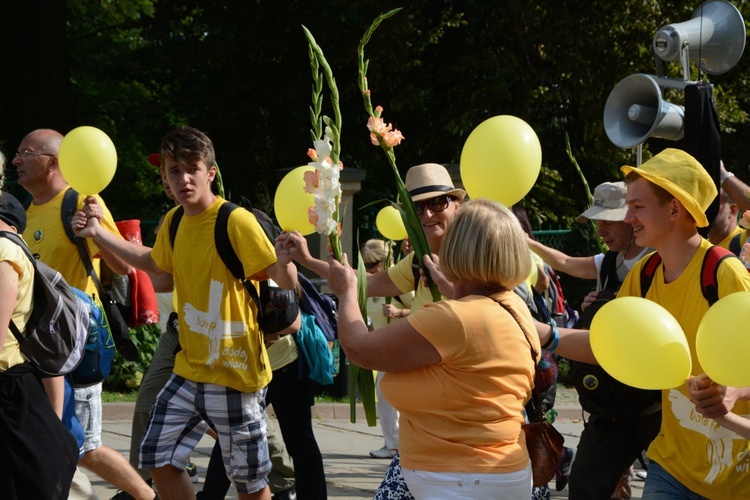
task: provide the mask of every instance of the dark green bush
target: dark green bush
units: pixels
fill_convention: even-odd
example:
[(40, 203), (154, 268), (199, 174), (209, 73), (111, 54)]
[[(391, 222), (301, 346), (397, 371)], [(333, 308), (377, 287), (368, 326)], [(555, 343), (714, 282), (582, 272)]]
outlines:
[(158, 324), (139, 326), (134, 329), (130, 328), (131, 338), (139, 349), (139, 361), (126, 361), (118, 352), (112, 364), (111, 372), (104, 384), (105, 390), (116, 392), (129, 392), (135, 390), (139, 387), (145, 372), (150, 364), (158, 342), (159, 337), (161, 333)]

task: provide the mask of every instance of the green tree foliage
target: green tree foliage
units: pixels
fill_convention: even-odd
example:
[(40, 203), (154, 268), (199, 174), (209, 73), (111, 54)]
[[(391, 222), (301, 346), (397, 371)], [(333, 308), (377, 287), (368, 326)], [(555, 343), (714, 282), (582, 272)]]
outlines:
[[(270, 210), (280, 170), (307, 163), (311, 82), (306, 42), (300, 25), (308, 26), (327, 55), (341, 91), (343, 163), (368, 172), (356, 205), (396, 195), (387, 164), (369, 140), (356, 81), (356, 46), (365, 28), (379, 13), (403, 5), (403, 11), (383, 24), (368, 47), (370, 85), (373, 103), (385, 107), (384, 117), (407, 137), (398, 150), (400, 168), (428, 161), (459, 164), (462, 145), (473, 128), (488, 117), (508, 113), (525, 119), (538, 133), (543, 149), (542, 175), (523, 203), (536, 222), (567, 223), (587, 206), (580, 180), (565, 152), (565, 135), (569, 135), (573, 151), (591, 186), (620, 177), (618, 166), (635, 161), (633, 150), (621, 150), (609, 142), (603, 130), (602, 113), (608, 94), (622, 78), (634, 73), (656, 73), (651, 41), (659, 26), (690, 19), (699, 2), (632, 0), (617, 2), (595, 0), (411, 1), (407, 3), (362, 1), (178, 0), (67, 0), (67, 38), (73, 113), (69, 123), (95, 125), (108, 132), (117, 145), (120, 161), (114, 182), (103, 194), (117, 217), (156, 218), (166, 205), (156, 170), (148, 166), (145, 156), (157, 150), (161, 135), (174, 126), (189, 124), (206, 131), (213, 139), (230, 195), (247, 194), (259, 207)], [(730, 73), (710, 77), (722, 126), (725, 163), (748, 182), (747, 112), (750, 99), (747, 55)], [(644, 155), (678, 144), (649, 140)], [(355, 212), (359, 224), (371, 223), (377, 208)], [(17, 138), (28, 132), (5, 128), (5, 138)], [(734, 2), (747, 18), (750, 11), (746, 1)], [(680, 77), (677, 63), (666, 66), (670, 76)], [(666, 99), (679, 104), (680, 92), (670, 92)], [(1, 96), (6, 109), (14, 96)], [(32, 116), (23, 125), (36, 126)]]

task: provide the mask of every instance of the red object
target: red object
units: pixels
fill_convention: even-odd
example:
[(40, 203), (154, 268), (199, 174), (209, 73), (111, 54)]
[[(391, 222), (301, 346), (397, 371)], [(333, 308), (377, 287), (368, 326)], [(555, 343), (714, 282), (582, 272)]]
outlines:
[(156, 167), (160, 167), (160, 158), (159, 153), (153, 153), (148, 156), (148, 160), (150, 164)]
[[(159, 314), (158, 305), (154, 289), (148, 274), (135, 268), (128, 276), (129, 283), (130, 315), (128, 319), (129, 326), (133, 327), (148, 324), (154, 324), (159, 322)], [(142, 244), (140, 225), (140, 221), (136, 219), (115, 222), (124, 239), (137, 244)]]

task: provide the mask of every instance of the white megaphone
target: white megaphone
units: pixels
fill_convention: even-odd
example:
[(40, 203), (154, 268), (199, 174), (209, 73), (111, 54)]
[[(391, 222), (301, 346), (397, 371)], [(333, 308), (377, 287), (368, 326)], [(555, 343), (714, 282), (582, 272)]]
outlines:
[(657, 77), (645, 74), (633, 74), (620, 81), (610, 94), (605, 105), (603, 120), (606, 133), (611, 142), (622, 148), (631, 148), (641, 144), (650, 137), (672, 140), (681, 140), (684, 135), (684, 108), (663, 100)]
[(709, 0), (701, 5), (694, 13), (691, 20), (664, 26), (658, 30), (653, 40), (653, 49), (656, 56), (663, 61), (674, 61), (679, 59), (683, 60), (683, 71), (687, 80), (689, 73), (689, 60), (695, 61), (701, 70), (708, 74), (715, 75), (722, 74), (730, 70), (739, 60), (744, 50), (746, 38), (745, 24), (742, 15), (735, 6), (724, 0)]

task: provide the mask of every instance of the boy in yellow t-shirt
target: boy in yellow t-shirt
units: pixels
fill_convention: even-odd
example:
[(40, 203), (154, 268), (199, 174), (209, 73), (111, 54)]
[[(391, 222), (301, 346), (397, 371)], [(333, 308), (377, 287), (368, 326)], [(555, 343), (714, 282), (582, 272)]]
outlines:
[[(701, 264), (711, 244), (698, 233), (697, 228), (709, 225), (705, 212), (717, 194), (713, 180), (700, 163), (682, 150), (667, 149), (638, 167), (622, 166), (626, 178), (628, 211), (624, 221), (632, 225), (638, 246), (655, 248), (662, 258), (645, 297), (663, 306), (678, 322), (685, 333), (692, 356), (692, 375), (700, 377), (703, 371), (695, 352), (695, 339), (699, 323), (710, 306), (701, 291)], [(679, 387), (662, 391), (662, 428), (646, 454), (651, 459), (643, 497), (693, 498), (697, 495), (709, 498), (750, 498), (750, 483), (747, 479), (747, 469), (750, 464), (750, 447), (746, 439), (716, 424), (712, 419), (733, 412), (743, 415), (750, 414), (750, 389), (724, 387), (713, 383), (693, 395), (686, 384)], [(739, 291), (750, 291), (750, 276), (739, 259), (726, 258), (717, 267), (718, 298)], [(588, 337), (580, 332), (560, 329), (558, 353), (569, 358), (593, 362)], [(632, 268), (617, 296), (641, 296), (640, 276), (645, 257)], [(556, 343), (550, 331), (538, 326), (542, 343)]]
[[(178, 304), (180, 351), (177, 355), (173, 374), (158, 398), (140, 447), (140, 466), (151, 470), (157, 490), (175, 498), (194, 497), (192, 484), (185, 470), (189, 460), (188, 456), (209, 425), (217, 432), (227, 472), (242, 499), (270, 498), (267, 475), (271, 468), (263, 419), (265, 389), (271, 378), (270, 364), (256, 319), (256, 307), (240, 280), (235, 279), (218, 254), (214, 241), (214, 228), (219, 207), (226, 201), (211, 192), (211, 184), (216, 174), (214, 146), (205, 134), (191, 127), (183, 127), (168, 133), (162, 141), (160, 152), (163, 169), (171, 191), (184, 210), (174, 241), (170, 240), (169, 227), (176, 208), (167, 214), (153, 248), (124, 244), (108, 235), (98, 224), (98, 206), (92, 202), (74, 216), (73, 226), (79, 236), (93, 238), (97, 245), (108, 249), (135, 267), (158, 276), (167, 273), (173, 275)], [(296, 284), (296, 269), (288, 252), (279, 245), (272, 246), (254, 216), (246, 210), (234, 210), (229, 217), (227, 231), (233, 248), (242, 263), (246, 277), (254, 280), (272, 278), (281, 288), (292, 289)]]

